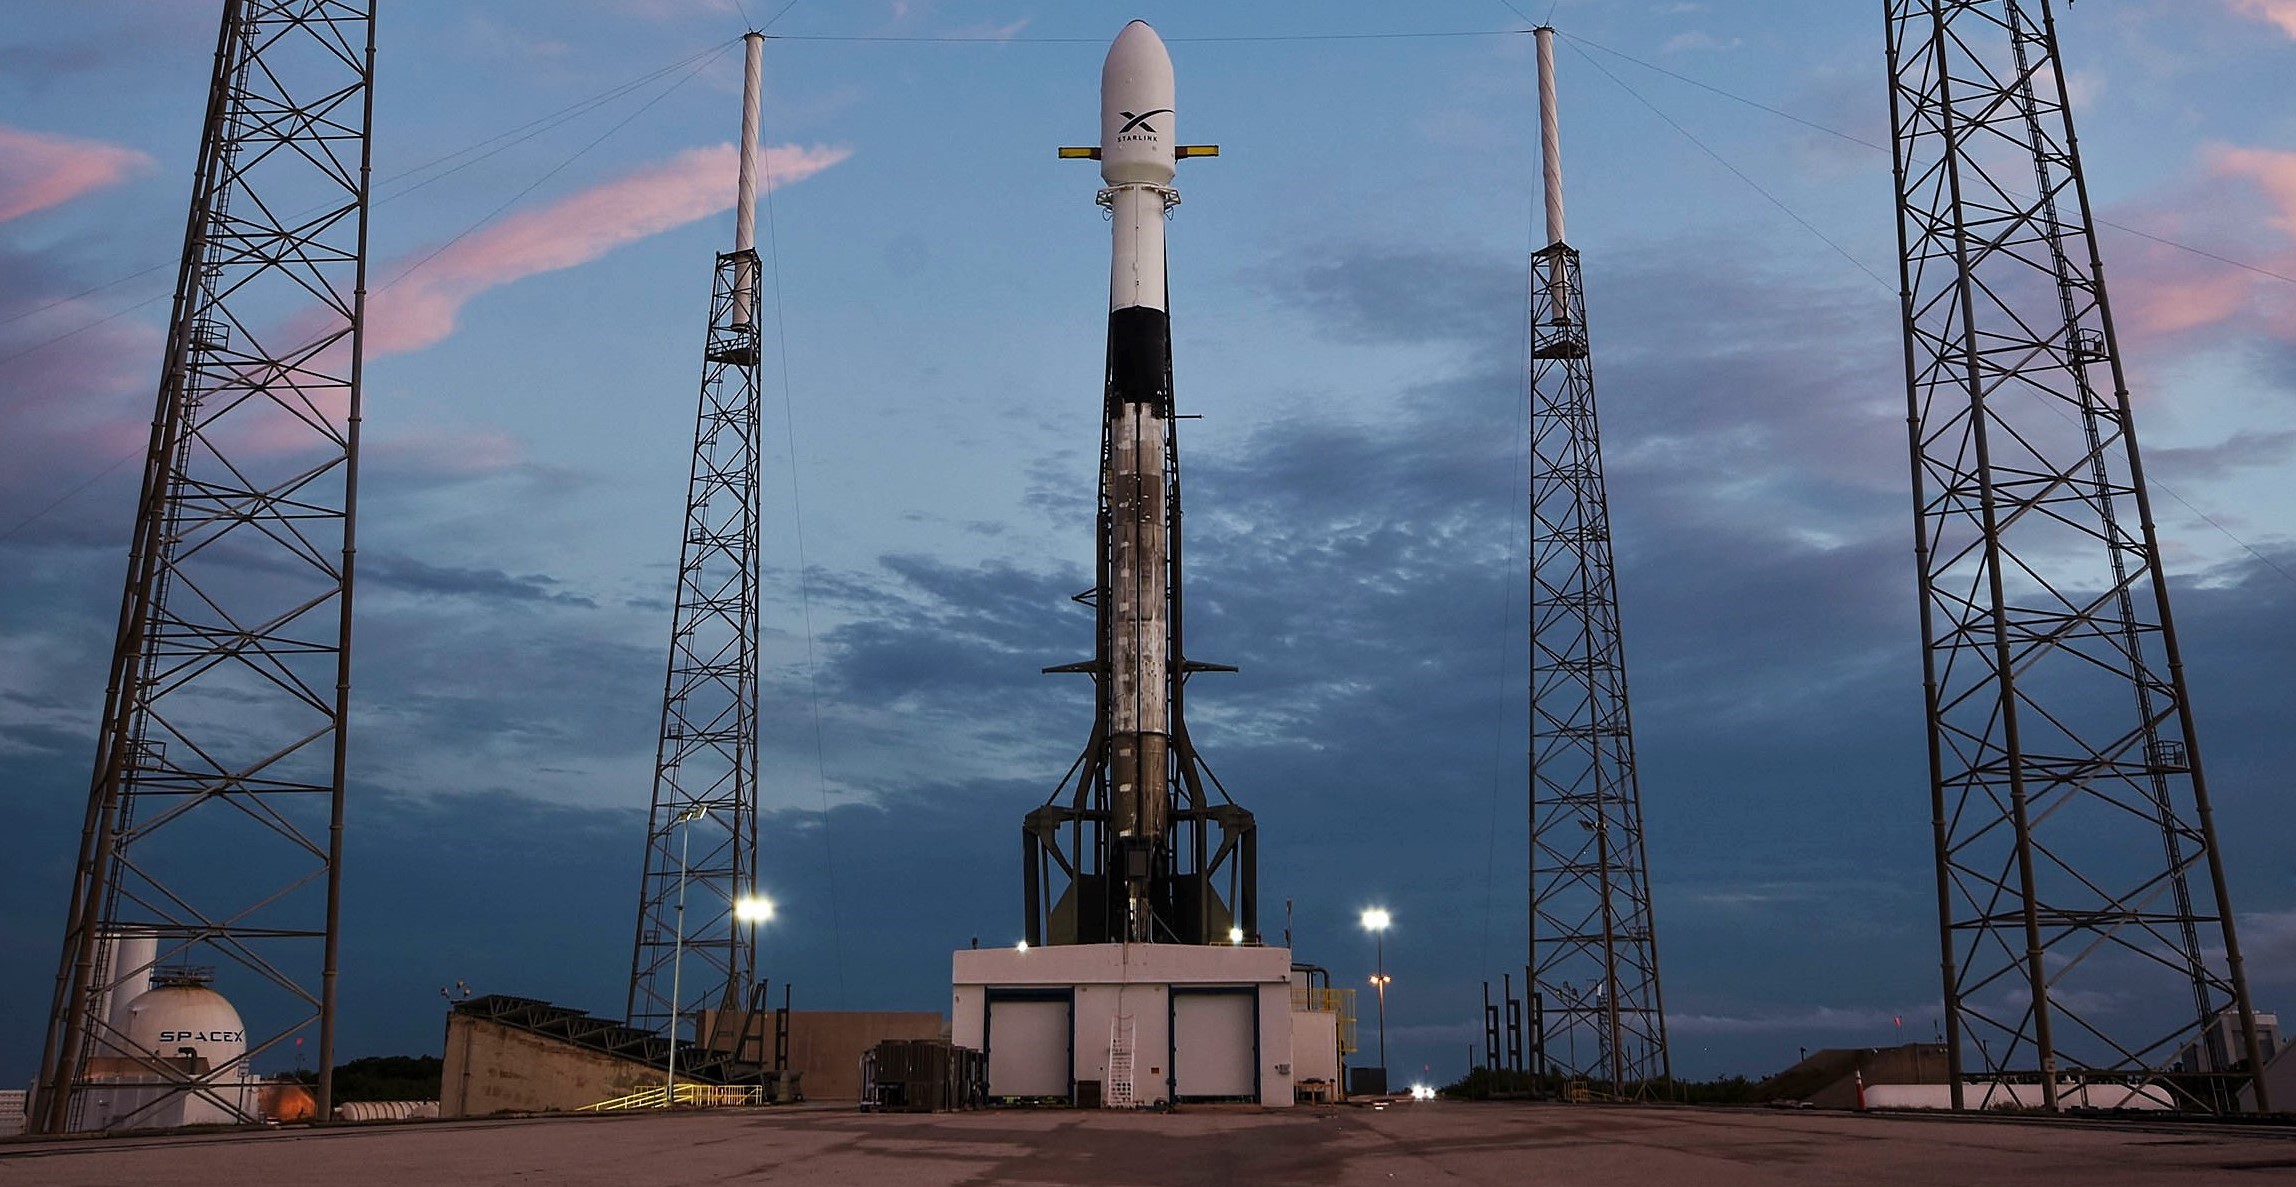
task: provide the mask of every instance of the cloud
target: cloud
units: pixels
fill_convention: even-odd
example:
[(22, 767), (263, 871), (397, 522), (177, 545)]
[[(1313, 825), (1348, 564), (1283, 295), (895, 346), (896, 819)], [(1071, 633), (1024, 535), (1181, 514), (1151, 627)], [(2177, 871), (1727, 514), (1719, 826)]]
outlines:
[[(1675, 1035), (1824, 1034), (1904, 1032), (1907, 1019), (1921, 1019), (1923, 1025), (1938, 1012), (1937, 1006), (1926, 1002), (1915, 1009), (1849, 1008), (1821, 1006), (1789, 1012), (1760, 1014), (1749, 1016), (1707, 1014), (1691, 1012), (1670, 1012), (1667, 1017), (1668, 1030)], [(1918, 1030), (1906, 1038), (1927, 1038), (1927, 1033)]]
[(1026, 29), (1031, 22), (1031, 18), (1024, 17), (1001, 25), (985, 24), (964, 26), (953, 35), (964, 37), (1000, 41), (1010, 41)]
[(2296, 0), (2230, 0), (2230, 7), (2238, 14), (2276, 25), (2291, 38), (2296, 38)]
[(1674, 35), (1661, 46), (1661, 53), (1675, 53), (1701, 51), (1720, 51), (1738, 48), (1743, 44), (1742, 39), (1734, 38), (1723, 40), (1701, 31), (1693, 31)]
[(2240, 915), (2238, 923), (2251, 979), (2260, 985), (2285, 986), (2296, 984), (2296, 911), (2269, 911)]
[(462, 427), (412, 426), (391, 435), (371, 438), (362, 443), (362, 464), (370, 470), (386, 470), (401, 478), (431, 483), (491, 476), (509, 471), (526, 463), (526, 446), (501, 429)]
[(0, 247), (0, 317), (10, 318), (0, 331), (0, 374), (0, 530), (6, 540), (26, 545), (98, 546), (108, 553), (124, 542), (125, 525), (118, 513), (130, 498), (139, 469), (128, 462), (141, 457), (147, 445), (160, 337), (155, 327), (133, 318), (111, 318), (107, 309), (83, 299), (53, 300), (50, 295), (80, 282), (60, 255)]
[[(2116, 313), (2123, 330), (2143, 338), (2172, 339), (2210, 329), (2259, 334), (2284, 342), (2296, 342), (2296, 306), (2286, 281), (2152, 239), (2156, 232), (2281, 275), (2296, 274), (2296, 151), (2217, 145), (2202, 151), (2203, 173), (2176, 193), (2126, 221), (2152, 229), (2122, 258), (2128, 280), (2116, 285)], [(2276, 249), (2265, 248), (2258, 221), (2277, 230), (2285, 239)]]
[(650, 20), (669, 20), (695, 15), (720, 14), (734, 14), (740, 10), (734, 0), (596, 0), (605, 8)]
[[(534, 275), (565, 269), (595, 260), (615, 248), (727, 210), (733, 205), (737, 152), (731, 143), (687, 150), (666, 161), (558, 200), (545, 208), (522, 212), (382, 273), (394, 277), (373, 295), (367, 346), (370, 357), (423, 349), (453, 334), (462, 306), (485, 291)], [(769, 188), (800, 181), (849, 158), (852, 150), (842, 147), (782, 145), (764, 150)]]
[(370, 552), (360, 559), (360, 574), (367, 582), (420, 596), (469, 598), (500, 602), (554, 602), (585, 607), (596, 606), (593, 598), (561, 591), (561, 581), (544, 574), (515, 575), (497, 568), (438, 566), (403, 554)]
[(114, 144), (29, 131), (0, 124), (0, 223), (64, 204), (87, 193), (116, 184), (155, 165), (152, 159), (141, 152)]
[(2243, 470), (2283, 465), (2296, 449), (2296, 431), (2274, 430), (2241, 431), (2214, 445), (2145, 449), (2146, 469), (2181, 484), (2199, 480), (2223, 478)]
[[(2244, 178), (2256, 184), (2277, 209), (2272, 223), (2286, 234), (2296, 238), (2296, 151), (2247, 148), (2220, 145), (2210, 148), (2205, 156), (2216, 175)], [(2290, 0), (2291, 11), (2296, 11), (2296, 0)]]

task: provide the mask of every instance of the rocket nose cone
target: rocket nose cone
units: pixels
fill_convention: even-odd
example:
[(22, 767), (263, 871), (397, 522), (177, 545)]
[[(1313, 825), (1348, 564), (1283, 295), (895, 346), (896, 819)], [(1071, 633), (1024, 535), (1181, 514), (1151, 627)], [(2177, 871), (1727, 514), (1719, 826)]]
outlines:
[(1137, 19), (1124, 27), (1112, 44), (1104, 64), (1101, 90), (1102, 174), (1107, 183), (1169, 183), (1175, 158), (1175, 82), (1170, 54), (1152, 26)]
[(1104, 64), (1104, 80), (1115, 74), (1138, 75), (1144, 72), (1154, 73), (1159, 71), (1168, 76), (1171, 70), (1169, 52), (1156, 31), (1144, 21), (1134, 20), (1123, 28), (1112, 44)]

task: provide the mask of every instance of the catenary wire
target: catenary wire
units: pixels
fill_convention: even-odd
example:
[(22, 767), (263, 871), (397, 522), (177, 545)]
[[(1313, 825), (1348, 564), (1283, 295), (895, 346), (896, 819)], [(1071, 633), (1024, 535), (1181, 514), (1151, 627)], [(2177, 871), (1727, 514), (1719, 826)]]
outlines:
[[(1716, 95), (1761, 110), (1844, 141), (1881, 152), (1891, 150), (1859, 136), (1820, 124), (1581, 38), (1558, 31), (1583, 58), (1688, 137), (1689, 132), (1578, 47), (1585, 46), (1701, 88)], [(2237, 547), (2287, 581), (2296, 586), (2296, 575), (2155, 476), (2148, 480), (2148, 486), (2168, 496)], [(2099, 218), (2095, 222), (2147, 240), (2280, 281), (2296, 284), (2296, 278), (2146, 232), (2111, 220)], [(1815, 234), (1815, 228), (1788, 209), (1787, 213)], [(1828, 239), (1827, 243), (1856, 265), (1857, 261)], [(1699, 146), (1720, 162), (1720, 156), (1700, 142)], [(1744, 179), (1744, 174), (1723, 160), (1725, 167)], [(1859, 268), (1869, 276), (1875, 275), (1859, 263)], [(1502, 0), (1512, 10), (1511, 0)], [(1785, 207), (1772, 196), (1772, 202)], [(2067, 416), (2060, 407), (2057, 414)]]
[[(1514, 37), (1524, 35), (1522, 30), (1445, 30), (1435, 31), (1204, 36), (1178, 36), (1161, 38), (1168, 44), (1277, 43)], [(1075, 44), (1106, 45), (1106, 37), (959, 35), (843, 35), (793, 34), (773, 36), (771, 40), (841, 43), (980, 44), (1026, 44), (1049, 45)]]
[(673, 93), (699, 74), (738, 42), (728, 42), (719, 46), (716, 52), (698, 62), (674, 83), (571, 154), (475, 222), (468, 226), (376, 288), (375, 292), (384, 291), (404, 281), (440, 256), (444, 252), (486, 225)]
[(757, 26), (757, 31), (762, 33), (780, 21), (789, 11), (795, 7), (801, 0), (788, 0), (782, 8), (762, 26)]
[(813, 725), (820, 834), (831, 921), (831, 944), (840, 1002), (848, 1002), (843, 948), (844, 929), (841, 925), (825, 753), (825, 733), (819, 689), (815, 631), (811, 612), (810, 577), (805, 544), (797, 443), (790, 375), (782, 278), (779, 266), (778, 231), (773, 198), (774, 186), (761, 103), (759, 152), (766, 178), (760, 192), (765, 211), (774, 295), (773, 304), (789, 466), (792, 532), (796, 555), (810, 710)]
[[(1876, 151), (1889, 151), (1870, 140), (1805, 118), (1576, 35), (1557, 31), (1585, 60), (1870, 278), (1888, 288), (1887, 282), (1584, 51), (1592, 49), (1819, 132)], [(512, 136), (516, 138), (434, 176), (374, 200), (377, 206), (410, 193), (556, 127), (701, 57), (713, 61), (730, 46), (722, 42), (554, 112), (385, 179), (384, 186)], [(1182, 42), (1292, 42), (1520, 36), (1526, 30), (1486, 30), (1170, 38)], [(384, 285), (395, 284), (492, 219), (683, 84), (684, 78), (505, 203)], [(1098, 38), (936, 37), (781, 35), (774, 40), (852, 42), (1099, 44)], [(2100, 225), (2267, 278), (2296, 285), (2296, 277), (2180, 242), (2101, 217)], [(1, 366), (144, 308), (166, 296), (164, 292), (1, 357)], [(0, 320), (3, 326), (169, 267), (164, 262), (67, 297), (47, 302)], [(2165, 485), (2162, 490), (2242, 548), (2296, 583), (2292, 576)], [(92, 479), (0, 534), (4, 541), (93, 483)], [(800, 0), (790, 0), (763, 27), (779, 22)], [(1500, 2), (1528, 24), (1532, 19), (1511, 0)], [(97, 479), (123, 463), (114, 461)]]
[[(1578, 46), (1590, 48), (1729, 100), (1792, 122), (1817, 132), (1878, 152), (1888, 153), (1889, 147), (1844, 130), (1828, 126), (1561, 30), (1557, 30), (1558, 35)], [(2152, 242), (2285, 283), (2296, 284), (2296, 276), (2223, 255), (2112, 220), (2098, 217), (2096, 223)]]
[[(730, 41), (713, 47), (713, 51), (680, 61), (696, 63), (686, 75), (556, 165), (486, 215), (372, 291), (381, 292), (407, 279), (456, 243), (474, 233), (555, 176), (700, 73), (739, 41)], [(98, 473), (30, 515), (0, 531), (0, 542), (10, 539), (123, 465), (126, 461), (145, 452), (141, 447), (122, 454)], [(164, 292), (43, 342), (0, 358), (0, 365), (107, 323), (168, 296)]]
[[(378, 190), (502, 141), (507, 142), (430, 177), (374, 199), (373, 205), (382, 206), (571, 121), (699, 58), (722, 49), (722, 45), (713, 44), (685, 57), (559, 109), (378, 180)], [(179, 261), (171, 259), (57, 299), (42, 303), (0, 319), (1, 327), (177, 265)], [(0, 358), (1, 364), (48, 344), (43, 342), (19, 353)], [(123, 313), (149, 304), (154, 298), (129, 307)], [(50, 341), (58, 341), (78, 332), (77, 328)], [(317, 213), (317, 207), (301, 213)]]
[[(1500, 833), (1499, 807), (1509, 766), (1504, 755), (1508, 715), (1519, 704), (1510, 694), (1508, 679), (1511, 672), (1515, 579), (1518, 572), (1526, 574), (1524, 611), (1527, 621), (1531, 594), (1527, 568), (1515, 564), (1530, 557), (1531, 513), (1528, 490), (1531, 350), (1532, 346), (1531, 315), (1527, 307), (1518, 316), (1519, 342), (1517, 375), (1523, 377), (1524, 387), (1509, 387), (1514, 407), (1506, 500), (1509, 507), (1507, 547), (1509, 562), (1502, 580), (1498, 658), (1495, 675), (1492, 770), (1487, 809), (1485, 903), (1480, 965), (1490, 968), (1490, 939), (1495, 907), (1497, 837)], [(1525, 223), (1526, 300), (1532, 287), (1529, 260), (1538, 247), (1540, 206), (1527, 198), (1538, 187), (1525, 187)], [(1526, 835), (1526, 858), (1533, 857)], [(1526, 968), (1530, 964), (1526, 932)]]
[(1886, 280), (1765, 187), (1718, 152), (1597, 60), (1573, 44), (1574, 52), (1698, 148), (1837, 254), (1847, 261), (1888, 293), (1894, 294), (1897, 288)]

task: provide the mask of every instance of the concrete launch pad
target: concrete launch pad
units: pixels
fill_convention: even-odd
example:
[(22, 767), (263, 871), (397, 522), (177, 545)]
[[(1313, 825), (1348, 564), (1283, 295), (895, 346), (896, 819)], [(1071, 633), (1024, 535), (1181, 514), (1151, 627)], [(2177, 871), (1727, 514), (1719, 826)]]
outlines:
[(1434, 1103), (1387, 1107), (1203, 1108), (1168, 1116), (1059, 1109), (900, 1116), (806, 1107), (785, 1111), (452, 1122), (243, 1135), (0, 1144), (0, 1185), (164, 1182), (173, 1187), (238, 1187), (249, 1182), (320, 1182), (342, 1187), (419, 1183), (611, 1185), (768, 1182), (781, 1185), (952, 1187), (961, 1184), (1157, 1185), (1272, 1184), (1347, 1187), (1409, 1183), (1608, 1185), (1939, 1185), (2013, 1183), (2027, 1187), (2296, 1182), (2296, 1130), (2174, 1124), (2035, 1123), (1780, 1112)]

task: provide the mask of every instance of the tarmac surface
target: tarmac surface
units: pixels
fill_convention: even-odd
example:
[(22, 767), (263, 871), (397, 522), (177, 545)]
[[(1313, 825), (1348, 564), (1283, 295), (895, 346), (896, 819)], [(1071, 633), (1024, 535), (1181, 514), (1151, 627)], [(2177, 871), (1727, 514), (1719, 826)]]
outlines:
[(339, 1187), (475, 1184), (647, 1185), (745, 1183), (842, 1187), (952, 1187), (987, 1184), (1194, 1187), (1198, 1185), (1547, 1184), (1570, 1187), (1790, 1185), (2063, 1185), (2296, 1183), (2296, 1129), (2165, 1123), (2035, 1122), (1745, 1110), (1404, 1102), (1385, 1108), (1193, 1109), (1172, 1116), (1047, 1110), (888, 1116), (811, 1105), (794, 1109), (419, 1123), (123, 1139), (0, 1143), (0, 1184), (245, 1186), (251, 1183), (311, 1183)]

